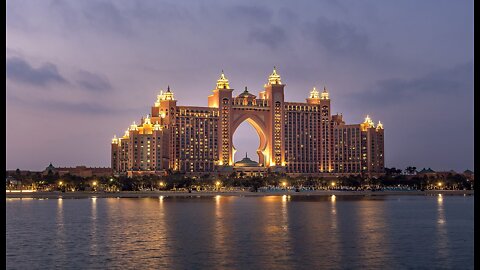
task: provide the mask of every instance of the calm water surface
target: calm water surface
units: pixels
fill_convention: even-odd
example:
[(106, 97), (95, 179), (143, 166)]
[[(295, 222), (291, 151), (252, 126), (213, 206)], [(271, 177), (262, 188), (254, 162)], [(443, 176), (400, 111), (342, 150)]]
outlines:
[(474, 231), (473, 196), (404, 196), (277, 196), (247, 197), (224, 196), (208, 197), (114, 198), (66, 199), (6, 199), (6, 257), (8, 269), (50, 269), (54, 268), (73, 269), (254, 269), (473, 269), (473, 237)]

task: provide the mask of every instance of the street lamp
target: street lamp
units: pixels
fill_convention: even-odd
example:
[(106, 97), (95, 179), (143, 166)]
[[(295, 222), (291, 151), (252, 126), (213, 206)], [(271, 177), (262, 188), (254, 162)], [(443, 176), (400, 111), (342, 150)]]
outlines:
[(215, 184), (217, 189), (218, 191), (218, 189), (221, 184), (221, 182), (220, 181), (216, 181)]
[(438, 184), (437, 184), (440, 189), (442, 186), (442, 182), (438, 182)]
[(280, 184), (284, 187), (282, 188), (286, 188), (287, 183), (285, 181)]

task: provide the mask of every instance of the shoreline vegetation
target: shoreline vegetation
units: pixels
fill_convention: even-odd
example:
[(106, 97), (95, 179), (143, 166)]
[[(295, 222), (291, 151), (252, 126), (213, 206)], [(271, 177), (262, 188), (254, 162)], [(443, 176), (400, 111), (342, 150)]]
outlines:
[(110, 192), (96, 191), (98, 192), (86, 191), (62, 192), (57, 191), (45, 192), (41, 191), (37, 192), (24, 192), (6, 193), (6, 198), (35, 198), (39, 199), (44, 198), (52, 199), (65, 198), (127, 198), (151, 198), (163, 196), (164, 197), (198, 197), (227, 196), (237, 196), (241, 197), (254, 196), (282, 196), (286, 195), (295, 196), (329, 196), (333, 195), (338, 196), (377, 196), (402, 195), (474, 195), (474, 190), (424, 190), (384, 191), (373, 191), (369, 190), (355, 191), (331, 190), (321, 190), (296, 192), (293, 190), (283, 190), (279, 191), (258, 192), (244, 191), (194, 191), (190, 192), (186, 191), (126, 191)]
[[(295, 177), (270, 171), (266, 176), (249, 176), (244, 174), (218, 175), (205, 174), (200, 176), (194, 176), (176, 173), (165, 175), (138, 175), (130, 178), (125, 175), (111, 176), (82, 176), (49, 172), (45, 173), (23, 173), (19, 170), (7, 173), (6, 184), (6, 198), (72, 198), (105, 197), (121, 198), (156, 197), (165, 196), (169, 197), (226, 196), (317, 196), (343, 195), (368, 196), (391, 195), (434, 195), (439, 194), (472, 195), (475, 188), (473, 174), (458, 174), (453, 172), (431, 175), (426, 174), (410, 175), (403, 175), (401, 170), (385, 168), (385, 174), (378, 176), (359, 175), (339, 176), (299, 176)], [(416, 167), (409, 167), (407, 171), (411, 171)]]

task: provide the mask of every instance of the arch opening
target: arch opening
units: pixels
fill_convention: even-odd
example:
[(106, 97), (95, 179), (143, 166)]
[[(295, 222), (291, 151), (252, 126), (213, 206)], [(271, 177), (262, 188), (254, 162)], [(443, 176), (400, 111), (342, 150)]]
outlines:
[[(233, 150), (233, 160), (237, 161), (243, 159), (245, 156), (245, 151), (239, 152), (237, 150), (247, 150), (249, 154), (249, 158), (257, 162), (262, 166), (265, 166), (265, 154), (264, 154), (267, 142), (267, 139), (263, 130), (261, 126), (254, 119), (250, 118), (245, 118), (235, 124), (233, 128), (232, 138)], [(243, 143), (239, 143), (238, 140), (235, 140), (237, 132), (242, 132), (242, 136), (239, 136)], [(252, 126), (258, 136), (252, 136)]]

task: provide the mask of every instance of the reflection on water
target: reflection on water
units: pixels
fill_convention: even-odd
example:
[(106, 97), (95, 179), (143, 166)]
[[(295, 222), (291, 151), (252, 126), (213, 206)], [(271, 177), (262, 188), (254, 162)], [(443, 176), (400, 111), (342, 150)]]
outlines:
[(449, 250), (446, 219), (444, 205), (444, 200), (442, 194), (438, 194), (437, 203), (438, 208), (437, 209), (437, 216), (438, 214), (436, 231), (437, 233), (437, 252), (439, 260), (445, 263), (445, 267), (449, 268)]
[(154, 198), (132, 199), (105, 198), (42, 200), (7, 200), (7, 268), (29, 268), (33, 265), (40, 268), (118, 268), (201, 269), (277, 269), (344, 269), (419, 268), (448, 268), (473, 269), (473, 196), (334, 196), (283, 196), (242, 197), (224, 196), (186, 198), (162, 196)]
[(59, 198), (57, 201), (56, 221), (56, 235), (54, 243), (55, 249), (60, 251), (59, 255), (63, 260), (67, 260), (65, 253), (63, 252), (65, 249), (65, 235), (63, 205), (63, 199)]
[(214, 221), (215, 221), (213, 237), (214, 239), (213, 244), (214, 250), (222, 250), (228, 252), (220, 252), (216, 253), (215, 258), (219, 265), (224, 266), (228, 265), (232, 265), (231, 256), (229, 250), (229, 243), (231, 228), (226, 220), (225, 213), (225, 205), (234, 197), (228, 197), (217, 195), (215, 198), (215, 214)]
[(91, 217), (90, 228), (90, 232), (89, 236), (90, 242), (90, 255), (93, 256), (97, 256), (98, 254), (98, 249), (97, 228), (97, 199), (98, 198), (95, 197), (91, 198), (91, 212), (90, 219)]
[(362, 263), (362, 268), (369, 269), (380, 268), (385, 265), (392, 263), (390, 254), (392, 255), (391, 250), (389, 250), (390, 246), (386, 242), (386, 233), (393, 233), (386, 227), (385, 220), (385, 203), (378, 200), (362, 200), (359, 204), (358, 219), (360, 239), (359, 244), (360, 257), (363, 258)]

